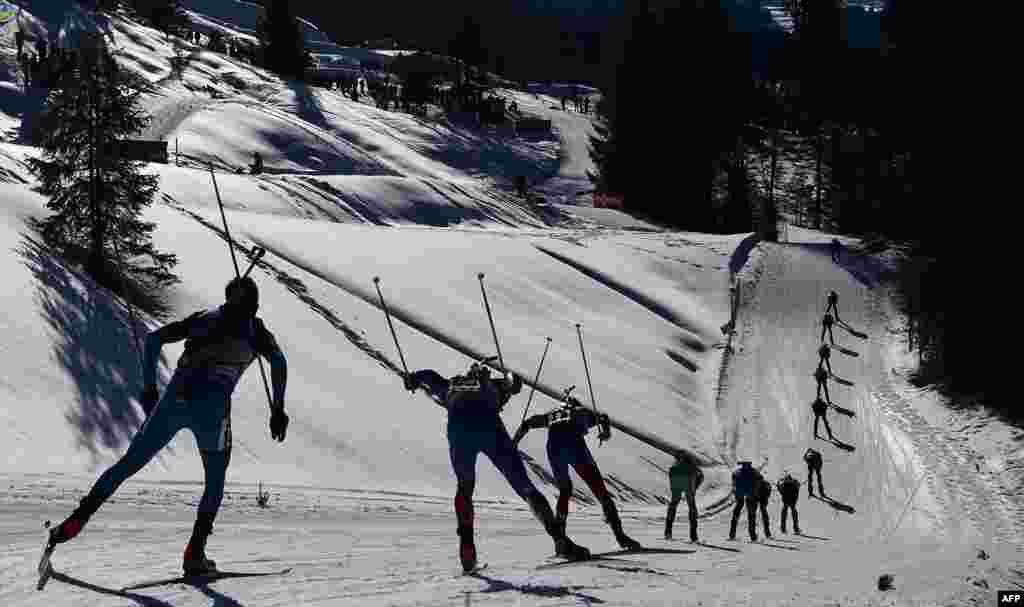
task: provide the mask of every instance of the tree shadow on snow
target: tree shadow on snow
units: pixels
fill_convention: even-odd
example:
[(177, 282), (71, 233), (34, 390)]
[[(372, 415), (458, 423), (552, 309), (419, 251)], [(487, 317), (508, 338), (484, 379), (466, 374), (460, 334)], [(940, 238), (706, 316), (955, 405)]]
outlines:
[[(23, 233), (23, 241), (17, 251), (37, 281), (35, 297), (41, 315), (48, 325), (53, 343), (52, 356), (75, 383), (78, 393), (77, 406), (66, 410), (65, 419), (76, 431), (78, 448), (88, 450), (97, 464), (101, 449), (120, 449), (126, 445), (144, 420), (141, 410), (132, 405), (132, 400), (142, 389), (140, 361), (128, 311), (110, 292), (97, 285), (89, 275), (72, 267), (59, 257), (51, 253), (48, 246)], [(147, 328), (143, 323), (137, 323), (135, 329), (140, 345)]]
[[(891, 271), (880, 262), (869, 256), (856, 253), (844, 245), (839, 253), (839, 261), (836, 265), (845, 270), (857, 281), (869, 288), (874, 288), (880, 285), (882, 281)], [(779, 243), (783, 246), (794, 246), (824, 256), (831, 257), (831, 251), (829, 243)]]
[[(545, 597), (573, 597), (586, 604), (604, 604), (602, 600), (597, 597), (583, 593), (578, 591), (587, 587), (580, 585), (561, 586), (527, 583), (519, 585), (503, 580), (493, 578), (482, 574), (478, 572), (472, 576), (488, 583), (488, 587), (477, 592), (484, 594), (509, 591), (517, 591), (523, 594)], [(467, 591), (467, 604), (470, 604), (470, 597), (472, 593)]]

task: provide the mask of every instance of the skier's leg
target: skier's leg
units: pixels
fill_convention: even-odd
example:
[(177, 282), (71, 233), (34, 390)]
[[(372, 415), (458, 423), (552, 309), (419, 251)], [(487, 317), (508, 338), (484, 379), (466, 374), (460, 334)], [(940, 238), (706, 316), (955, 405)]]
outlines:
[(752, 496), (745, 499), (747, 513), (749, 534), (752, 541), (757, 541), (756, 524), (756, 513), (757, 505), (755, 500)]
[(790, 505), (784, 501), (782, 507), (780, 518), (780, 529), (782, 533), (787, 533), (787, 516)]
[(449, 424), (448, 438), (450, 459), (457, 481), (457, 489), (454, 499), (454, 504), (457, 521), (457, 532), (460, 542), (459, 554), (461, 563), (465, 571), (472, 570), (476, 565), (476, 552), (473, 538), (474, 512), (472, 499), (475, 482), (475, 463), (479, 450), (474, 433), (460, 432)]
[(759, 507), (763, 523), (764, 532), (766, 537), (771, 538), (770, 524), (769, 515), (767, 508), (767, 500), (759, 503)]
[(735, 538), (739, 517), (744, 506), (744, 498), (737, 495), (735, 498), (736, 502), (735, 503), (730, 526), (729, 539), (735, 539)]
[(498, 469), (518, 495), (526, 501), (535, 516), (555, 542), (557, 554), (581, 558), (589, 557), (589, 550), (573, 543), (559, 527), (548, 501), (529, 478), (524, 463), (503, 425), (498, 431), (494, 432), (490, 440), (483, 441), (480, 448)]
[(678, 505), (681, 500), (681, 495), (673, 494), (667, 508), (666, 518), (665, 522), (664, 539), (668, 540), (672, 539), (672, 530)]
[(825, 494), (822, 483), (821, 470), (820, 466), (814, 470), (818, 480), (819, 490), (819, 494), (824, 498)]
[(199, 504), (192, 535), (186, 547), (183, 559), (183, 568), (186, 574), (207, 573), (216, 569), (215, 563), (207, 558), (205, 550), (207, 539), (212, 533), (213, 524), (223, 498), (226, 472), (230, 459), (230, 433), (229, 429), (226, 448), (220, 451), (200, 450), (205, 476), (205, 489)]
[(823, 423), (824, 421), (825, 428), (829, 437), (830, 440), (834, 440), (832, 432), (829, 424), (827, 418), (827, 416), (823, 415), (822, 418)]
[(691, 491), (686, 493), (686, 498), (688, 509), (688, 513), (690, 536), (690, 540), (694, 542), (698, 541), (697, 529), (698, 521), (698, 510), (695, 498), (695, 491)]
[(813, 468), (808, 465), (808, 477), (807, 484), (809, 496), (813, 497)]
[(796, 534), (801, 534), (798, 518), (798, 514), (795, 501), (790, 507), (792, 511), (793, 524), (794, 530)]
[(816, 413), (814, 418), (813, 431), (813, 435), (816, 439), (818, 436), (818, 431), (819, 421), (821, 417), (821, 416)]
[(611, 528), (616, 539), (622, 548), (635, 550), (640, 548), (640, 544), (625, 534), (622, 528), (621, 520), (614, 502), (605, 485), (599, 469), (584, 442), (574, 467), (577, 473), (585, 482), (602, 505), (603, 511), (607, 522)]
[(78, 508), (60, 525), (51, 531), (51, 542), (61, 543), (71, 539), (77, 535), (92, 516), (110, 496), (114, 494), (121, 484), (140, 470), (163, 448), (184, 425), (181, 418), (177, 400), (172, 385), (166, 390), (165, 395), (133, 438), (125, 454), (96, 480), (88, 495), (82, 499)]
[(547, 448), (553, 477), (559, 493), (556, 505), (556, 518), (558, 523), (564, 531), (567, 518), (569, 501), (572, 494), (572, 483), (569, 473), (569, 462), (566, 451), (557, 440), (552, 440), (550, 433)]

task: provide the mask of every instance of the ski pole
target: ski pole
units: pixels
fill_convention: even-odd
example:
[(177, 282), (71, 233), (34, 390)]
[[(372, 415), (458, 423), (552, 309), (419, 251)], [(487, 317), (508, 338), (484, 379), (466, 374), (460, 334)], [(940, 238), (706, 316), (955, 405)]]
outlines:
[(598, 412), (592, 386), (591, 379), (583, 345), (580, 322), (575, 324), (579, 338), (579, 341), (581, 349), (581, 353), (585, 368), (592, 404), (595, 414), (599, 413)]
[(495, 344), (499, 363), (501, 367), (501, 371), (505, 373), (505, 368), (502, 357), (494, 323), (483, 282), (484, 277), (484, 273), (478, 273), (478, 279), (480, 283), (483, 298), (490, 323)]
[(390, 315), (379, 286), (380, 278), (375, 276), (373, 280), (381, 302), (381, 305), (386, 317), (388, 325), (392, 334), (405, 374), (409, 374), (403, 354), (398, 341), (396, 333), (391, 320)]
[(264, 256), (266, 252), (265, 248), (258, 246), (254, 246), (250, 252), (251, 260), (250, 264), (245, 273), (241, 275), (243, 278), (247, 277), (260, 259)]
[(541, 371), (549, 346), (552, 341), (550, 337), (546, 337), (546, 344), (533, 382), (527, 404), (525, 406), (521, 423), (525, 422), (526, 416), (532, 400)]
[(209, 167), (223, 223), (228, 244), (230, 254), (234, 267), (236, 273), (236, 277), (240, 277), (241, 275), (234, 249), (233, 241), (230, 234), (222, 201), (219, 192), (212, 163), (211, 161)]
[[(212, 164), (211, 162), (209, 167), (222, 219), (230, 253), (236, 274), (236, 278), (241, 278), (239, 267), (234, 250), (234, 244), (230, 234), (222, 201), (219, 192)], [(273, 402), (265, 370), (261, 358), (257, 355), (256, 357), (269, 406), (273, 409)]]

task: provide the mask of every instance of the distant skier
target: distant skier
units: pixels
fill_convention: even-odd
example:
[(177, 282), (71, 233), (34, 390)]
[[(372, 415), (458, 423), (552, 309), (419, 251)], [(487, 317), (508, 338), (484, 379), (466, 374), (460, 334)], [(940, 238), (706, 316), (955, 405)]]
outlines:
[(819, 438), (818, 430), (819, 420), (824, 422), (825, 427), (829, 438), (829, 440), (835, 440), (829, 425), (827, 418), (828, 403), (818, 397), (812, 404), (812, 410), (815, 416), (813, 433), (815, 439)]
[(556, 508), (556, 521), (563, 535), (567, 521), (569, 500), (572, 495), (573, 488), (569, 472), (570, 465), (584, 481), (601, 504), (605, 518), (622, 549), (637, 550), (643, 547), (639, 543), (625, 534), (614, 502), (606, 487), (596, 462), (585, 441), (585, 436), (593, 426), (600, 426), (599, 441), (610, 439), (610, 422), (607, 414), (598, 414), (582, 405), (576, 398), (569, 395), (571, 388), (566, 392), (561, 406), (547, 413), (534, 415), (526, 419), (517, 431), (512, 443), (517, 446), (530, 429), (549, 428), (546, 448), (551, 468), (559, 493)]
[(771, 484), (763, 477), (759, 477), (755, 490), (755, 497), (757, 501), (763, 523), (764, 533), (767, 538), (771, 540), (770, 523), (769, 515), (767, 508), (770, 498), (772, 490)]
[(251, 166), (251, 174), (261, 174), (264, 168), (263, 159), (261, 155), (257, 150), (253, 154), (253, 163)]
[(695, 495), (704, 478), (703, 472), (698, 465), (687, 456), (680, 454), (669, 470), (671, 496), (666, 517), (664, 539), (672, 540), (672, 530), (677, 508), (684, 494), (687, 502), (689, 523), (689, 536), (691, 542), (698, 542), (697, 525), (698, 511), (695, 499)]
[(819, 362), (819, 364), (814, 374), (814, 377), (817, 383), (817, 394), (816, 398), (820, 400), (823, 391), (825, 396), (825, 400), (829, 403), (831, 403), (830, 394), (829, 396), (827, 383), (829, 378), (829, 373)]
[(405, 388), (413, 392), (421, 386), (448, 410), (447, 433), (450, 459), (457, 481), (457, 489), (454, 501), (457, 520), (457, 533), (460, 539), (460, 562), (467, 573), (477, 567), (477, 557), (473, 535), (474, 515), (472, 498), (475, 485), (475, 465), (478, 454), (484, 453), (500, 471), (515, 491), (528, 505), (554, 541), (556, 553), (574, 559), (589, 558), (589, 550), (572, 542), (558, 523), (548, 501), (529, 479), (526, 469), (500, 417), (500, 412), (512, 395), (519, 394), (523, 381), (518, 377), (491, 378), (486, 360), (472, 363), (466, 374), (445, 379), (433, 369), (420, 370), (405, 376)]
[(833, 238), (830, 244), (830, 251), (832, 260), (835, 264), (839, 262), (840, 251), (841, 245), (837, 238)]
[(752, 467), (750, 461), (742, 461), (733, 474), (733, 487), (735, 499), (735, 504), (732, 516), (729, 537), (730, 541), (735, 539), (739, 517), (745, 505), (748, 515), (748, 529), (751, 541), (757, 542), (756, 523), (756, 511), (757, 505), (755, 491), (761, 478), (760, 473)]
[(822, 344), (819, 348), (818, 352), (819, 356), (818, 368), (827, 368), (827, 373), (832, 376), (832, 371), (830, 363), (830, 357), (831, 349), (826, 344)]
[[(258, 288), (250, 277), (231, 280), (225, 288), (226, 303), (216, 309), (198, 312), (181, 321), (171, 323), (149, 334), (146, 339), (143, 370), (145, 387), (139, 400), (148, 417), (119, 461), (100, 476), (89, 493), (69, 517), (50, 531), (50, 544), (63, 543), (77, 536), (89, 519), (123, 482), (143, 468), (181, 429), (188, 428), (193, 432), (198, 445), (205, 473), (205, 485), (192, 535), (184, 553), (183, 568), (186, 575), (216, 572), (215, 562), (206, 557), (205, 547), (222, 500), (226, 473), (232, 445), (230, 421), (231, 395), (243, 373), (259, 354), (270, 361), (274, 393), (270, 422), (271, 437), (284, 441), (289, 419), (283, 410), (287, 372), (286, 360), (275, 339), (256, 315), (258, 307)], [(162, 345), (185, 340), (185, 350), (161, 400), (156, 383), (157, 366)]]
[(821, 472), (823, 462), (821, 454), (813, 448), (808, 448), (804, 455), (804, 460), (808, 467), (808, 488), (809, 496), (814, 497), (813, 486), (813, 475), (817, 475), (820, 496), (824, 497), (825, 493), (822, 485)]
[(825, 314), (829, 314), (830, 312), (834, 312), (834, 317), (837, 322), (843, 323), (840, 317), (837, 306), (839, 297), (835, 291), (831, 291), (827, 297), (827, 304)]
[(778, 481), (776, 485), (783, 503), (781, 514), (781, 529), (782, 533), (787, 533), (787, 515), (790, 510), (792, 514), (794, 531), (797, 535), (801, 534), (796, 506), (798, 500), (800, 484), (799, 481), (786, 472), (783, 478)]
[(822, 319), (822, 330), (820, 340), (824, 345), (826, 333), (827, 332), (831, 345), (835, 346), (835, 341), (832, 329), (834, 321), (832, 315), (826, 312)]

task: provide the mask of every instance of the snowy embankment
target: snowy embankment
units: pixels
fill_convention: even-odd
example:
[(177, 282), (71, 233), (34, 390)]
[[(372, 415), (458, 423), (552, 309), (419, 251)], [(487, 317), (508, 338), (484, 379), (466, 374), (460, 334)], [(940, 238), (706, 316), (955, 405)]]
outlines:
[[(135, 338), (161, 321), (143, 314), (134, 326), (123, 304), (41, 245), (26, 222), (47, 212), (23, 161), (37, 150), (0, 144), (0, 238), (10, 253), (1, 257), (0, 440), (8, 464), (0, 473), (0, 535), (8, 549), (0, 559), (0, 605), (556, 605), (947, 605), (991, 602), (995, 589), (1024, 584), (1020, 550), (1021, 494), (1011, 475), (1021, 455), (980, 438), (979, 424), (994, 441), (1013, 432), (983, 417), (958, 431), (928, 395), (914, 394), (892, 369), (903, 365), (895, 315), (874, 267), (852, 256), (836, 267), (822, 248), (830, 235), (791, 228), (789, 245), (752, 245), (747, 236), (621, 230), (633, 219), (606, 209), (527, 209), (499, 188), (525, 169), (550, 178), (542, 192), (572, 194), (587, 170), (584, 120), (521, 97), (520, 106), (557, 121), (559, 140), (502, 140), (498, 134), (381, 110), (319, 89), (289, 86), (263, 71), (212, 53), (196, 52), (180, 84), (153, 70), (161, 92), (146, 101), (158, 116), (150, 134), (180, 141), (184, 166), (151, 165), (162, 181), (157, 203), (146, 211), (158, 249), (176, 253), (183, 282), (168, 293), (171, 319), (220, 303), (231, 270), (207, 163), (213, 163), (233, 235), (241, 246), (263, 245), (269, 252), (254, 272), (261, 287), (261, 314), (288, 356), (290, 429), (283, 445), (269, 439), (267, 405), (257, 369), (246, 373), (232, 403), (234, 448), (226, 497), (209, 552), (225, 570), (292, 570), (289, 575), (119, 591), (122, 586), (174, 574), (192, 522), (203, 473), (191, 434), (185, 432), (114, 496), (78, 539), (58, 549), (54, 565), (67, 575), (37, 594), (32, 573), (41, 545), (41, 521), (65, 516), (101, 471), (120, 455), (143, 419), (134, 399), (141, 387)], [(458, 577), (444, 411), (426, 396), (404, 392), (398, 374), (402, 367), (371, 281), (379, 275), (407, 364), (451, 374), (465, 370), (471, 354), (495, 352), (482, 298), (481, 271), (508, 368), (532, 379), (547, 336), (553, 339), (540, 381), (554, 390), (571, 384), (590, 403), (575, 325), (580, 322), (598, 408), (715, 461), (699, 496), (702, 545), (662, 541), (669, 456), (617, 432), (609, 443), (590, 445), (623, 514), (625, 530), (652, 550), (548, 570), (534, 569), (552, 550), (550, 541), (485, 457), (477, 466), (478, 551), (491, 566), (479, 578)], [(827, 501), (800, 499), (802, 537), (784, 536), (759, 544), (727, 543), (730, 465), (751, 458), (773, 480), (786, 468), (802, 477), (801, 453), (812, 443), (824, 452)], [(837, 327), (836, 338), (860, 356), (833, 355), (834, 370), (854, 386), (830, 385), (835, 401), (857, 413), (851, 420), (829, 413), (834, 432), (856, 448), (851, 454), (809, 437), (820, 316), (828, 290), (839, 292), (842, 317), (869, 337), (858, 341)], [(119, 19), (113, 32), (123, 65), (161, 65), (170, 55), (160, 34)], [(567, 529), (574, 539), (598, 552), (616, 549), (599, 508), (579, 482)], [(535, 481), (550, 498), (544, 433), (537, 431), (520, 443)], [(742, 285), (734, 353), (724, 358), (720, 326), (730, 319), (729, 285)], [(514, 431), (530, 398), (528, 388), (505, 408), (503, 420)], [(257, 150), (268, 166), (264, 175), (237, 174)], [(165, 381), (183, 345), (166, 346), (160, 374)], [(896, 590), (879, 594), (874, 582), (882, 572), (896, 575)], [(268, 509), (254, 504), (258, 481), (272, 493)], [(538, 390), (529, 411), (545, 411), (555, 403)], [(675, 536), (684, 536), (685, 512), (679, 513)], [(209, 85), (219, 96), (197, 101)], [(777, 529), (778, 501), (769, 510)]]

